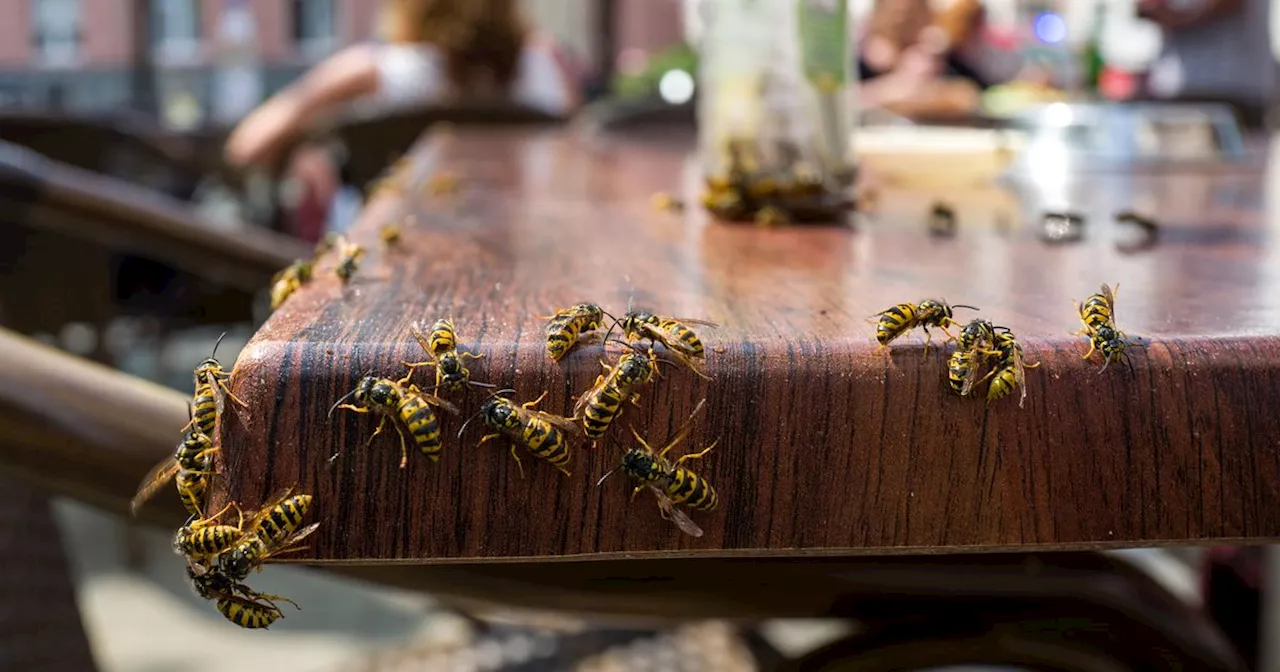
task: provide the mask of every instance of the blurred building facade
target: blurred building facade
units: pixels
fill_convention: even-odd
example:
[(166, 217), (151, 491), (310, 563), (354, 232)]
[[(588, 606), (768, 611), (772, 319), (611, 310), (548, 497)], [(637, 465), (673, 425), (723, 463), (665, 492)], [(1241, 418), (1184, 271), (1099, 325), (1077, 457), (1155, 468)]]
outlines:
[[(259, 67), (262, 93), (275, 91), (332, 50), (376, 35), (378, 0), (0, 0), (0, 12), (11, 18), (0, 23), (0, 108), (57, 109), (73, 113), (107, 112), (137, 105), (135, 79), (140, 47), (147, 50), (142, 63), (155, 74), (149, 82), (157, 113), (180, 125), (200, 125), (215, 116), (219, 71), (227, 71), (229, 58), (241, 65), (250, 57)], [(616, 29), (615, 53), (651, 53), (682, 39), (681, 0), (616, 0), (614, 15)], [(525, 10), (534, 24), (554, 35), (587, 64), (599, 63), (598, 0), (525, 0)], [(227, 35), (244, 29), (240, 22), (229, 32), (227, 17), (243, 7), (252, 18), (256, 52), (248, 55)]]
[[(135, 104), (134, 75), (140, 48), (147, 49), (145, 62), (154, 71), (153, 88), (158, 113), (195, 115), (197, 123), (208, 114), (215, 75), (232, 45), (226, 44), (223, 18), (230, 8), (241, 4), (249, 10), (257, 40), (255, 59), (260, 62), (265, 91), (275, 90), (333, 49), (371, 36), (377, 3), (366, 0), (0, 0), (0, 9), (10, 20), (0, 23), (0, 106), (88, 112), (112, 110)], [(140, 39), (140, 29), (149, 29), (144, 39)], [(146, 12), (145, 20), (139, 20), (138, 12)]]

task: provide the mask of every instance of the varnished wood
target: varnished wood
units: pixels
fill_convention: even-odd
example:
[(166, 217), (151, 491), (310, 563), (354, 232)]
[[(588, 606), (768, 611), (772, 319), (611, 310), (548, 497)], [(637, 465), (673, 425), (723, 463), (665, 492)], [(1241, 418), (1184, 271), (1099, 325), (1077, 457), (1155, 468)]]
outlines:
[[(694, 207), (682, 217), (652, 211), (648, 198), (656, 190), (691, 191), (697, 175), (685, 162), (692, 138), (675, 134), (584, 140), (563, 131), (456, 130), (416, 146), (401, 187), (373, 198), (351, 234), (370, 251), (359, 274), (345, 288), (332, 276), (333, 259), (266, 323), (240, 355), (232, 389), (249, 404), (222, 425), (228, 495), (250, 506), (288, 484), (314, 494), (319, 529), (309, 559), (324, 562), (422, 563), (678, 556), (794, 556), (1127, 546), (1165, 543), (1262, 542), (1280, 537), (1280, 421), (1268, 410), (1280, 397), (1280, 294), (1274, 292), (1275, 234), (1263, 215), (1262, 176), (1255, 170), (1147, 171), (1073, 178), (1068, 205), (1091, 217), (1085, 243), (1046, 247), (1029, 227), (1044, 198), (1033, 193), (1009, 207), (1015, 227), (1005, 230), (995, 221), (998, 207), (957, 197), (958, 236), (949, 240), (928, 239), (923, 218), (937, 193), (883, 194), (880, 214), (849, 229), (815, 227), (772, 230), (710, 222)], [(435, 465), (414, 453), (403, 471), (393, 433), (363, 447), (375, 424), (368, 417), (326, 411), (365, 372), (399, 376), (401, 360), (421, 355), (408, 333), (409, 322), (453, 315), (462, 344), (486, 355), (469, 363), (475, 379), (516, 388), (521, 402), (549, 391), (542, 408), (565, 414), (599, 372), (600, 347), (581, 347), (556, 365), (544, 353), (541, 314), (586, 299), (621, 314), (633, 293), (637, 307), (718, 321), (721, 329), (703, 329), (712, 383), (675, 368), (628, 410), (599, 450), (577, 449), (570, 479), (527, 457), (524, 480), (501, 444), (474, 448), (479, 432), (453, 438), (464, 417), (444, 417), (444, 457)], [(944, 351), (923, 355), (918, 334), (896, 343), (891, 355), (877, 355), (868, 316), (895, 303), (931, 297), (981, 306), (981, 315), (1016, 330), (1039, 369), (1027, 372), (1027, 405), (956, 398), (946, 389)], [(719, 438), (719, 448), (694, 466), (721, 491), (721, 509), (693, 516), (707, 534), (695, 540), (662, 519), (648, 494), (630, 503), (624, 478), (594, 485), (617, 460), (630, 423), (655, 442), (663, 440), (704, 395), (708, 406), (688, 438), (691, 449)], [(1084, 361), (1072, 299), (1082, 300), (1103, 282), (1119, 284), (1119, 327), (1152, 342), (1133, 353), (1133, 371)], [(1139, 207), (1163, 223), (1159, 245), (1138, 255), (1116, 252), (1112, 212)], [(438, 169), (459, 174), (464, 192), (452, 198), (427, 197), (421, 185)], [(381, 250), (378, 227), (413, 214), (399, 251)], [(487, 392), (471, 389), (456, 399), (470, 415)]]

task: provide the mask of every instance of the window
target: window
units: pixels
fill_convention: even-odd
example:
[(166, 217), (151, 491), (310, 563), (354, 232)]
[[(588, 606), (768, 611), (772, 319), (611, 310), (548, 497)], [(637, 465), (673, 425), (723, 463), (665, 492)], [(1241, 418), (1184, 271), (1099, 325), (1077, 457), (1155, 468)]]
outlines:
[(335, 0), (293, 0), (293, 37), (303, 55), (313, 58), (327, 54), (337, 46), (336, 13)]
[(76, 64), (79, 54), (80, 0), (38, 0), (32, 3), (32, 25), (37, 58), (45, 65), (67, 66)]
[(199, 0), (150, 0), (150, 39), (153, 55), (162, 65), (171, 64), (175, 61), (194, 61), (200, 57), (200, 38), (201, 10)]

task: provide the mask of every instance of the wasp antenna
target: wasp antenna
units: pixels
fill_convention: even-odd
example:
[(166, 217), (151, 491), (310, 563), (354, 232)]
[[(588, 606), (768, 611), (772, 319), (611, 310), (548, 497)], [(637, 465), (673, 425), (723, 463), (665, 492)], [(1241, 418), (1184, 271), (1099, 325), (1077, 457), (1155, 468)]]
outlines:
[(618, 470), (616, 466), (605, 473), (597, 482), (596, 487), (598, 487), (616, 471)]
[(215, 343), (215, 345), (211, 354), (211, 359), (216, 358), (216, 353), (220, 344), (228, 333), (224, 330)]
[(494, 384), (475, 381), (468, 381), (468, 384), (478, 387), (490, 388), (494, 388), (497, 386)]
[(468, 426), (474, 419), (480, 416), (484, 409), (478, 411), (468, 418), (462, 425), (457, 433), (456, 438), (460, 439)]
[(975, 310), (981, 310), (975, 306), (964, 304), (952, 304), (951, 307), (954, 308), (963, 308)]
[(327, 417), (331, 417), (334, 410), (344, 402), (355, 394), (358, 388), (353, 388), (352, 390), (338, 399), (329, 410)]

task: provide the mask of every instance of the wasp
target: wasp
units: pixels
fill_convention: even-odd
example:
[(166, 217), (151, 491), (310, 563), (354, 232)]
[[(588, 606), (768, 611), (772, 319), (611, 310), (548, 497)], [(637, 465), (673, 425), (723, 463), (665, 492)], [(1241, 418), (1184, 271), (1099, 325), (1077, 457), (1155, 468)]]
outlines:
[(276, 310), (300, 287), (310, 281), (313, 275), (314, 261), (299, 260), (274, 275), (271, 280), (272, 285), (270, 292), (272, 310)]
[(549, 320), (545, 330), (546, 336), (546, 347), (548, 354), (554, 361), (558, 361), (577, 344), (582, 334), (598, 329), (602, 326), (605, 313), (599, 305), (592, 303), (581, 303), (571, 307), (557, 310), (553, 315), (542, 317)]
[(605, 372), (598, 376), (592, 387), (580, 396), (574, 406), (574, 418), (581, 418), (586, 437), (595, 441), (602, 437), (610, 425), (621, 413), (622, 404), (628, 401), (637, 406), (639, 399), (638, 387), (648, 383), (657, 375), (657, 360), (651, 353), (634, 347), (632, 352), (622, 354), (613, 368), (601, 362)]
[[(188, 511), (194, 515), (199, 516), (207, 485), (206, 477), (213, 474), (213, 455), (217, 450), (209, 436), (196, 427), (191, 427), (176, 448), (174, 454), (155, 465), (142, 480), (131, 504), (131, 511), (135, 515), (154, 494), (176, 477), (179, 495)], [(192, 411), (188, 406), (189, 416)]]
[(215, 344), (212, 354), (194, 370), (194, 393), (192, 405), (195, 415), (184, 430), (194, 425), (201, 432), (209, 436), (213, 435), (217, 418), (221, 416), (225, 409), (225, 398), (229, 398), (244, 407), (248, 406), (231, 392), (227, 384), (230, 376), (216, 358), (216, 351), (225, 336), (225, 331)]
[(949, 339), (955, 340), (946, 327), (956, 325), (953, 316), (953, 308), (964, 308), (978, 310), (974, 307), (962, 304), (949, 305), (945, 301), (936, 299), (925, 299), (918, 303), (902, 303), (871, 316), (876, 319), (876, 338), (879, 344), (876, 352), (886, 349), (890, 343), (912, 329), (919, 327), (923, 328), (926, 334), (925, 353), (927, 354), (931, 341), (930, 325), (939, 328), (947, 335)]
[[(442, 448), (439, 421), (432, 407), (439, 407), (456, 414), (458, 409), (448, 402), (434, 395), (426, 393), (412, 385), (405, 386), (408, 378), (397, 381), (365, 375), (353, 390), (339, 399), (329, 411), (330, 417), (334, 410), (340, 408), (363, 414), (373, 412), (381, 416), (378, 426), (367, 442), (366, 447), (382, 432), (387, 423), (391, 422), (399, 433), (402, 456), (400, 468), (405, 468), (407, 461), (406, 433), (411, 437), (415, 446), (433, 462), (437, 461)], [(352, 397), (365, 406), (342, 403)]]
[(379, 230), (379, 235), (381, 240), (385, 246), (390, 247), (397, 245), (400, 241), (402, 232), (402, 224), (398, 222), (387, 222), (382, 225)]
[(427, 181), (427, 190), (430, 195), (434, 196), (438, 196), (456, 193), (460, 185), (460, 181), (458, 177), (451, 173), (442, 171), (434, 174)]
[(365, 248), (357, 244), (352, 243), (342, 238), (339, 245), (340, 259), (338, 264), (335, 269), (335, 273), (344, 283), (348, 282), (358, 269), (361, 260), (365, 253)]
[(651, 197), (650, 202), (654, 210), (661, 212), (682, 212), (685, 207), (684, 201), (666, 192), (656, 192)]
[(470, 381), (470, 370), (463, 365), (465, 359), (481, 359), (483, 355), (464, 351), (458, 352), (455, 325), (451, 319), (441, 318), (432, 325), (428, 333), (417, 321), (411, 325), (412, 334), (424, 351), (429, 355), (430, 359), (422, 362), (403, 362), (411, 370), (423, 366), (433, 366), (436, 370), (436, 388), (442, 387), (452, 391), (460, 390), (465, 383), (483, 387), (494, 387), (489, 384)]
[(695, 360), (705, 360), (705, 350), (702, 341), (688, 324), (694, 324), (716, 328), (720, 326), (714, 322), (690, 318), (658, 316), (645, 310), (629, 310), (620, 321), (615, 321), (615, 326), (620, 327), (625, 338), (630, 341), (648, 338), (653, 341), (662, 343), (673, 355), (701, 377), (709, 379)]
[(252, 629), (266, 628), (284, 615), (276, 604), (280, 600), (298, 608), (296, 603), (280, 596), (264, 594), (253, 590), (243, 583), (233, 580), (216, 567), (200, 562), (189, 562), (187, 569), (188, 578), (196, 593), (203, 598), (215, 601), (217, 610), (229, 621), (243, 628)]
[(754, 223), (759, 227), (769, 228), (786, 225), (790, 223), (791, 219), (787, 212), (780, 208), (772, 205), (767, 205), (760, 208), (754, 216)]
[(664, 518), (670, 519), (684, 532), (696, 538), (704, 533), (677, 505), (682, 505), (692, 510), (707, 511), (715, 509), (719, 504), (718, 494), (708, 481), (683, 465), (687, 461), (703, 458), (717, 445), (718, 440), (699, 452), (685, 454), (672, 463), (665, 456), (685, 439), (694, 419), (706, 403), (703, 398), (671, 440), (657, 452), (631, 427), (632, 433), (640, 445), (627, 450), (618, 466), (608, 472), (597, 482), (597, 487), (616, 471), (621, 471), (639, 484), (633, 491), (633, 498), (646, 488), (653, 492)]
[(1126, 349), (1129, 344), (1129, 340), (1124, 333), (1116, 328), (1114, 320), (1115, 308), (1115, 293), (1119, 287), (1118, 283), (1114, 290), (1106, 284), (1102, 284), (1099, 292), (1088, 297), (1084, 303), (1076, 307), (1084, 327), (1075, 333), (1085, 335), (1089, 338), (1090, 348), (1082, 358), (1089, 359), (1095, 351), (1100, 352), (1104, 359), (1103, 372), (1112, 361), (1128, 360)]
[(988, 388), (988, 403), (1002, 398), (1013, 392), (1015, 388), (1020, 389), (1019, 405), (1021, 408), (1026, 397), (1025, 380), (1025, 369), (1039, 367), (1040, 363), (1028, 365), (1024, 362), (1022, 348), (1011, 331), (1001, 328), (995, 333), (994, 349), (998, 354), (996, 367), (988, 374), (987, 378), (992, 378)]
[(505, 438), (511, 443), (511, 455), (516, 461), (522, 477), (524, 476), (522, 463), (516, 449), (517, 445), (523, 446), (535, 456), (554, 466), (566, 475), (570, 474), (568, 467), (571, 457), (570, 447), (571, 441), (570, 436), (577, 435), (579, 430), (573, 420), (547, 412), (533, 409), (546, 397), (546, 392), (533, 401), (518, 405), (501, 395), (515, 393), (511, 388), (496, 392), (483, 402), (478, 412), (466, 421), (458, 432), (459, 439), (472, 419), (479, 417), (493, 432), (482, 437), (476, 447), (491, 440)]
[(333, 231), (327, 233), (318, 241), (314, 251), (314, 257), (317, 258), (326, 254), (340, 244), (344, 239), (340, 233)]
[(995, 329), (989, 321), (981, 319), (974, 319), (963, 327), (957, 340), (956, 348), (949, 359), (948, 368), (948, 381), (952, 390), (962, 396), (967, 396), (977, 381), (982, 362), (985, 357), (999, 355), (997, 351), (991, 349), (995, 341)]
[(218, 522), (222, 515), (236, 505), (229, 503), (220, 511), (210, 516), (190, 521), (179, 528), (173, 540), (173, 547), (176, 553), (192, 560), (202, 560), (214, 557), (230, 549), (243, 537), (243, 515), (239, 515), (240, 521), (237, 525), (222, 524)]
[(300, 543), (318, 528), (319, 523), (313, 523), (304, 527), (299, 527), (312, 502), (312, 496), (303, 494), (293, 495), (290, 487), (278, 493), (265, 504), (243, 527), (243, 533), (239, 541), (227, 551), (218, 556), (217, 569), (231, 580), (238, 581), (244, 579), (252, 569), (258, 568), (271, 557), (301, 550)]

